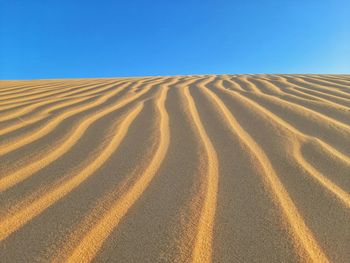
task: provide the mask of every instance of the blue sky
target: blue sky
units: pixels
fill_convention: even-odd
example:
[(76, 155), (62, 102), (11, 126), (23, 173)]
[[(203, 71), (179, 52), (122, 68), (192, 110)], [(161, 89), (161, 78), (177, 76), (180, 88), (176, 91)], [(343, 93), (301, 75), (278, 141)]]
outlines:
[(274, 0), (236, 1), (232, 0), (220, 1), (193, 0), (113, 1), (64, 0), (58, 1), (32, 1), (0, 0), (0, 79), (74, 78), (161, 75), (267, 73), (350, 73), (350, 1), (346, 0), (304, 0), (282, 1)]

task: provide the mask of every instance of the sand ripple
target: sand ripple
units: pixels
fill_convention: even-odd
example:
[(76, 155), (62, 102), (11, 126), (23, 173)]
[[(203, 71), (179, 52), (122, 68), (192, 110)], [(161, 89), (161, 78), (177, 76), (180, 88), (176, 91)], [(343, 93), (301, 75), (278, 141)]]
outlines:
[(200, 76), (17, 81), (0, 81), (0, 257), (3, 262), (294, 262), (348, 262), (350, 254), (350, 77), (346, 75), (206, 75)]

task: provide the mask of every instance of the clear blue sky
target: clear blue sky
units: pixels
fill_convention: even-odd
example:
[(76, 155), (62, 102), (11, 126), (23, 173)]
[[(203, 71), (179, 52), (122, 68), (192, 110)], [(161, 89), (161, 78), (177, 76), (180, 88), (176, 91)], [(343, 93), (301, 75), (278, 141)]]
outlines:
[(20, 0), (0, 1), (0, 79), (70, 78), (85, 77), (102, 77), (228, 73), (350, 73), (350, 0), (289, 0), (222, 1), (190, 0), (110, 1), (66, 0), (54, 1)]

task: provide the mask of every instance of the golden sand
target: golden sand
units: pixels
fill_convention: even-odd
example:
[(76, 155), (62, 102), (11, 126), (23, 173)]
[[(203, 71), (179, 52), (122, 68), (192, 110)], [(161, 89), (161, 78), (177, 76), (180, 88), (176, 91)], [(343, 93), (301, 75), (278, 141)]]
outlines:
[(200, 76), (14, 81), (0, 81), (0, 262), (296, 262), (347, 262), (350, 257), (350, 75), (204, 75)]

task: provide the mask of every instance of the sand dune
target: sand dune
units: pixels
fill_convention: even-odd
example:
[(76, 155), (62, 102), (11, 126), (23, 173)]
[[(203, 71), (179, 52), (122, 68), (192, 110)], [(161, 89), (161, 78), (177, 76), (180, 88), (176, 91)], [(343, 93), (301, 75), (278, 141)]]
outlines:
[(200, 76), (14, 81), (0, 81), (0, 262), (313, 262), (349, 262), (350, 256), (350, 75), (204, 75)]

